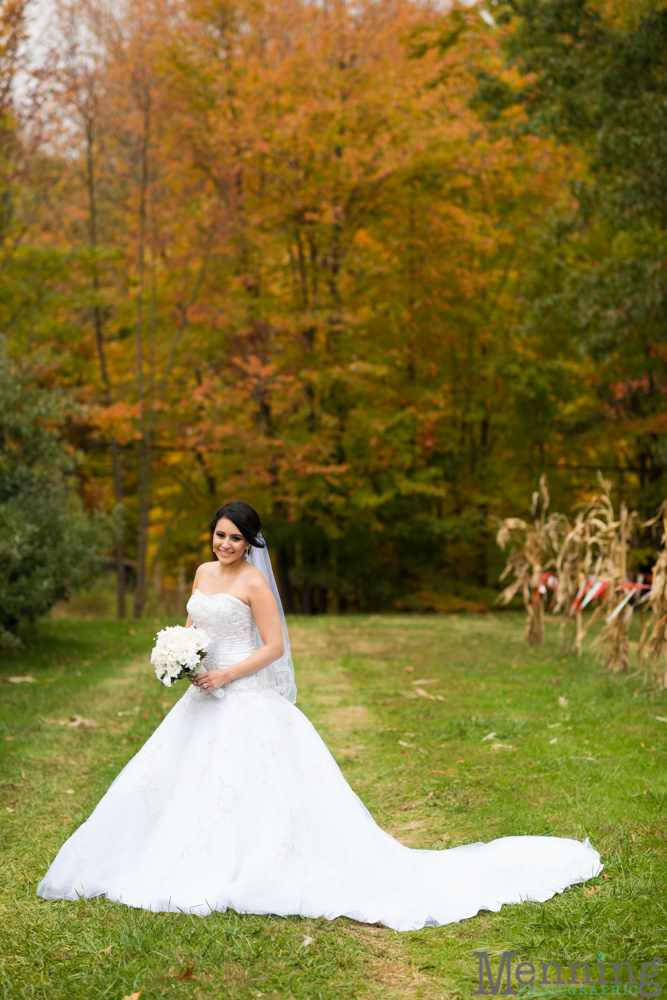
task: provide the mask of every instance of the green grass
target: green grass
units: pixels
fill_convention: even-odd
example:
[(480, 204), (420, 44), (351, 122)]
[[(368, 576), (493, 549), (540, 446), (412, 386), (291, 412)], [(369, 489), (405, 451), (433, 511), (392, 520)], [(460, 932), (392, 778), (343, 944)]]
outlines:
[[(497, 956), (510, 949), (526, 961), (594, 961), (597, 953), (638, 964), (664, 952), (667, 854), (665, 810), (667, 730), (667, 697), (646, 691), (639, 680), (605, 676), (590, 656), (566, 660), (557, 654), (552, 622), (545, 650), (531, 651), (521, 641), (522, 619), (513, 614), (299, 618), (291, 622), (302, 710), (314, 721), (351, 783), (382, 826), (412, 847), (438, 848), (514, 834), (553, 834), (591, 840), (604, 857), (605, 875), (543, 903), (512, 906), (453, 925), (403, 934), (351, 922), (218, 914), (203, 918), (136, 911), (101, 899), (47, 902), (35, 897), (36, 885), (64, 839), (85, 819), (120, 768), (134, 754), (184, 688), (166, 691), (153, 679), (147, 659), (156, 623), (52, 620), (37, 626), (26, 651), (3, 655), (0, 688), (0, 720), (2, 851), (0, 996), (13, 999), (122, 998), (141, 990), (141, 1000), (244, 998), (351, 1000), (357, 997), (468, 997), (476, 987), (475, 949)], [(75, 714), (94, 720), (93, 730), (57, 725)], [(444, 699), (420, 697), (412, 680), (435, 680), (421, 689)], [(6, 677), (30, 673), (39, 683), (10, 683)], [(496, 740), (517, 749), (491, 749)]]

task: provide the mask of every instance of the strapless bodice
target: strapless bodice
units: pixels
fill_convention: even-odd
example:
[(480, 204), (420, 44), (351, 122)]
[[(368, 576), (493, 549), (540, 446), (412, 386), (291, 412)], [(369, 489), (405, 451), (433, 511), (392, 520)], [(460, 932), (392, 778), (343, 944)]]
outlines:
[[(256, 627), (252, 610), (249, 605), (227, 593), (207, 595), (196, 589), (186, 605), (194, 625), (212, 638), (203, 666), (208, 670), (224, 669), (243, 660), (257, 649), (255, 638)], [(272, 689), (265, 669), (255, 674), (230, 682), (225, 688), (227, 692), (249, 690), (256, 691)], [(191, 692), (195, 695), (207, 696), (205, 691), (192, 687)]]

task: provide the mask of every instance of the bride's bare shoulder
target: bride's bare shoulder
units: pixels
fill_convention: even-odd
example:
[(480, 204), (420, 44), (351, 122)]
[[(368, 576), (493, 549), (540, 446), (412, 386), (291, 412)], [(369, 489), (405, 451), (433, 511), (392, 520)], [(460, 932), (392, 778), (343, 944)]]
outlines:
[(198, 567), (195, 574), (195, 581), (209, 577), (212, 572), (218, 565), (217, 560), (203, 563), (201, 563)]
[(246, 565), (246, 569), (244, 583), (250, 593), (255, 594), (261, 592), (264, 588), (269, 589), (264, 575), (255, 567), (250, 565)]

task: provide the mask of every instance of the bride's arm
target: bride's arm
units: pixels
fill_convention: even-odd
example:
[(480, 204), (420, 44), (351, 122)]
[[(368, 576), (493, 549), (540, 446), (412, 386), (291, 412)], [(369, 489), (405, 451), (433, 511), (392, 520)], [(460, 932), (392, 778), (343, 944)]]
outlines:
[(206, 683), (209, 688), (216, 688), (227, 682), (259, 672), (282, 656), (284, 648), (282, 628), (275, 599), (264, 579), (259, 575), (249, 586), (250, 604), (258, 631), (264, 645), (242, 661), (223, 670), (211, 670), (192, 679), (194, 683), (199, 685)]

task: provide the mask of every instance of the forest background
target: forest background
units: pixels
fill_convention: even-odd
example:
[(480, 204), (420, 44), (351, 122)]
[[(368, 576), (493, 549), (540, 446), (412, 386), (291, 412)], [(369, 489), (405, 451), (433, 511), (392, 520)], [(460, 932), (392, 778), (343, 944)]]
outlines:
[[(412, 0), (271, 0), (53, 0), (38, 45), (27, 45), (32, 10), (20, 0), (0, 0), (0, 330), (3, 340), (1, 490), (4, 516), (30, 478), (34, 524), (5, 518), (0, 531), (3, 559), (37, 566), (41, 549), (58, 550), (58, 524), (44, 482), (75, 492), (69, 517), (96, 514), (78, 533), (78, 566), (97, 537), (117, 575), (118, 611), (141, 616), (152, 593), (181, 589), (207, 554), (209, 517), (227, 499), (244, 498), (260, 510), (287, 611), (439, 610), (485, 604), (502, 568), (492, 518), (524, 513), (540, 474), (548, 473), (553, 507), (566, 512), (595, 492), (600, 469), (624, 500), (649, 516), (667, 496), (667, 75), (667, 4), (652, 0), (514, 0), (446, 6)], [(62, 593), (77, 577), (62, 561)]]

